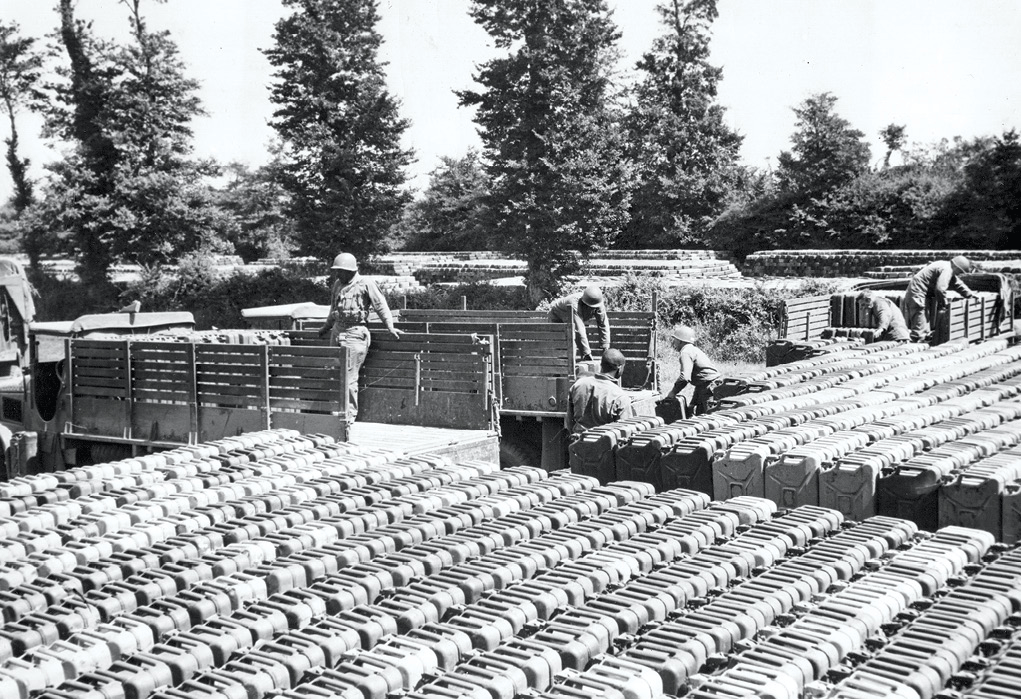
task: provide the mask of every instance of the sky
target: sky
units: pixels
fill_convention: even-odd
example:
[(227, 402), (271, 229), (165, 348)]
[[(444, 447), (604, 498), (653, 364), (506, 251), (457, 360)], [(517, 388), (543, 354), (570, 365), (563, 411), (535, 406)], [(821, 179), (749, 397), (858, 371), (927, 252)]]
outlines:
[[(788, 147), (795, 120), (792, 108), (814, 93), (829, 91), (838, 98), (836, 111), (867, 136), (876, 163), (883, 157), (878, 131), (891, 122), (906, 125), (908, 142), (926, 144), (945, 138), (996, 135), (1021, 125), (1021, 1), (1012, 0), (719, 0), (711, 47), (713, 63), (724, 68), (718, 94), (729, 124), (745, 137), (740, 156), (747, 165), (775, 165), (777, 155)], [(193, 77), (201, 82), (200, 96), (209, 115), (194, 122), (196, 155), (258, 166), (266, 161), (272, 109), (268, 96), (271, 68), (259, 49), (271, 46), (274, 23), (287, 13), (280, 0), (167, 0), (166, 4), (147, 3), (150, 27), (170, 30)], [(475, 66), (496, 54), (486, 34), (467, 14), (468, 0), (379, 0), (381, 33), (390, 89), (401, 101), (403, 115), (412, 121), (404, 141), (418, 156), (411, 172), (413, 186), (423, 188), (441, 156), (459, 157), (480, 144), (470, 110), (459, 108), (453, 90), (471, 88)], [(609, 0), (622, 33), (622, 75), (632, 75), (634, 63), (662, 31), (653, 0)], [(57, 27), (56, 0), (0, 0), (0, 19), (19, 22), (23, 35), (44, 36)], [(117, 0), (77, 0), (78, 16), (94, 21), (97, 33), (114, 38), (126, 35), (127, 9)], [(38, 136), (40, 121), (28, 113), (18, 116), (23, 153), (33, 159), (31, 175), (42, 177), (42, 164), (56, 156)], [(11, 196), (7, 167), (0, 168), (0, 199)], [(0, 122), (0, 138), (9, 136), (6, 114)]]

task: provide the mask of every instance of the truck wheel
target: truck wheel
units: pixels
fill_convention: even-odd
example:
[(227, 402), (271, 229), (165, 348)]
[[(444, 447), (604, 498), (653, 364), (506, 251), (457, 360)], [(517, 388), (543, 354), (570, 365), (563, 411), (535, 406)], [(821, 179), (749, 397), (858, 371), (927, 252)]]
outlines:
[(90, 445), (90, 457), (93, 464), (107, 463), (132, 457), (131, 446), (121, 444), (94, 443)]
[(504, 469), (519, 466), (535, 466), (537, 467), (541, 465), (541, 456), (533, 446), (522, 442), (501, 440), (500, 445), (500, 467)]

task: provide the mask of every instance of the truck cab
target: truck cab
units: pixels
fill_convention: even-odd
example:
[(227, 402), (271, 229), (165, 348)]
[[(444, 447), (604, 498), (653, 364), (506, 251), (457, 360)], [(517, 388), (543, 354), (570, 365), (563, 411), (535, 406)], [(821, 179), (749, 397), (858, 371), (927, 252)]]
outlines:
[(16, 366), (12, 365), (0, 388), (0, 439), (3, 443), (5, 470), (8, 476), (29, 472), (59, 470), (86, 458), (109, 460), (130, 454), (122, 446), (94, 444), (87, 450), (84, 444), (61, 435), (68, 422), (66, 394), (66, 365), (68, 340), (78, 338), (105, 339), (188, 331), (194, 329), (194, 317), (188, 312), (162, 313), (117, 313), (84, 315), (72, 321), (27, 322), (25, 351), (19, 353)]

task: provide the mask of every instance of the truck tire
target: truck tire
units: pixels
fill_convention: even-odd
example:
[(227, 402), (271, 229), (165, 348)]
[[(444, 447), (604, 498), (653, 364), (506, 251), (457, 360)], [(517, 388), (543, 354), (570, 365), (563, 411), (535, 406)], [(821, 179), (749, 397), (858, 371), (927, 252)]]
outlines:
[(129, 445), (110, 443), (94, 443), (90, 445), (90, 459), (93, 464), (107, 463), (132, 457), (132, 451)]
[(500, 467), (505, 469), (520, 466), (535, 466), (537, 467), (541, 465), (541, 456), (533, 446), (519, 441), (510, 441), (501, 439), (500, 444)]

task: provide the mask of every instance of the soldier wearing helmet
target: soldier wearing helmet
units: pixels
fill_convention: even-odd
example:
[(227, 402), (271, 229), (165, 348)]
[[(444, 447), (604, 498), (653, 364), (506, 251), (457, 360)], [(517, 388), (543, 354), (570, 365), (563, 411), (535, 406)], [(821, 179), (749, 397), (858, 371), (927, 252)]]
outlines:
[(585, 325), (588, 320), (594, 318), (598, 329), (600, 348), (603, 352), (610, 347), (610, 327), (601, 289), (596, 285), (591, 285), (582, 291), (554, 300), (551, 304), (548, 314), (548, 321), (560, 323), (573, 323), (575, 330), (576, 340), (582, 360), (592, 360), (592, 354)]
[(936, 261), (925, 266), (911, 278), (901, 302), (901, 310), (905, 319), (913, 341), (929, 341), (931, 334), (931, 317), (930, 302), (934, 302), (938, 310), (947, 306), (947, 293), (950, 288), (966, 298), (974, 296), (973, 292), (960, 280), (959, 275), (972, 272), (975, 267), (974, 263), (965, 256), (956, 256), (949, 261)]
[(858, 301), (864, 304), (866, 309), (866, 321), (869, 327), (876, 330), (876, 340), (881, 341), (887, 341), (908, 342), (911, 338), (903, 315), (899, 307), (888, 299), (870, 290), (863, 290), (858, 295)]
[(676, 400), (679, 392), (690, 383), (695, 387), (690, 406), (689, 415), (702, 414), (708, 411), (712, 398), (712, 390), (720, 380), (721, 374), (709, 357), (694, 344), (696, 338), (694, 330), (688, 326), (678, 325), (673, 328), (671, 336), (671, 344), (678, 353), (680, 364), (680, 373), (672, 388), (662, 399), (667, 400)]
[(609, 348), (602, 353), (599, 373), (583, 375), (574, 382), (569, 391), (569, 399), (565, 420), (566, 428), (574, 434), (579, 434), (588, 429), (620, 420), (634, 415), (634, 409), (629, 395), (620, 385), (620, 378), (627, 360), (619, 350)]
[(356, 258), (349, 253), (341, 253), (336, 256), (331, 267), (331, 293), (330, 312), (318, 335), (323, 337), (329, 334), (331, 345), (345, 346), (348, 351), (348, 420), (353, 422), (357, 416), (358, 406), (358, 375), (366, 357), (370, 342), (370, 335), (367, 325), (370, 309), (374, 310), (395, 339), (400, 339), (401, 332), (394, 327), (391, 313), (385, 298), (374, 281), (362, 277), (358, 274)]

